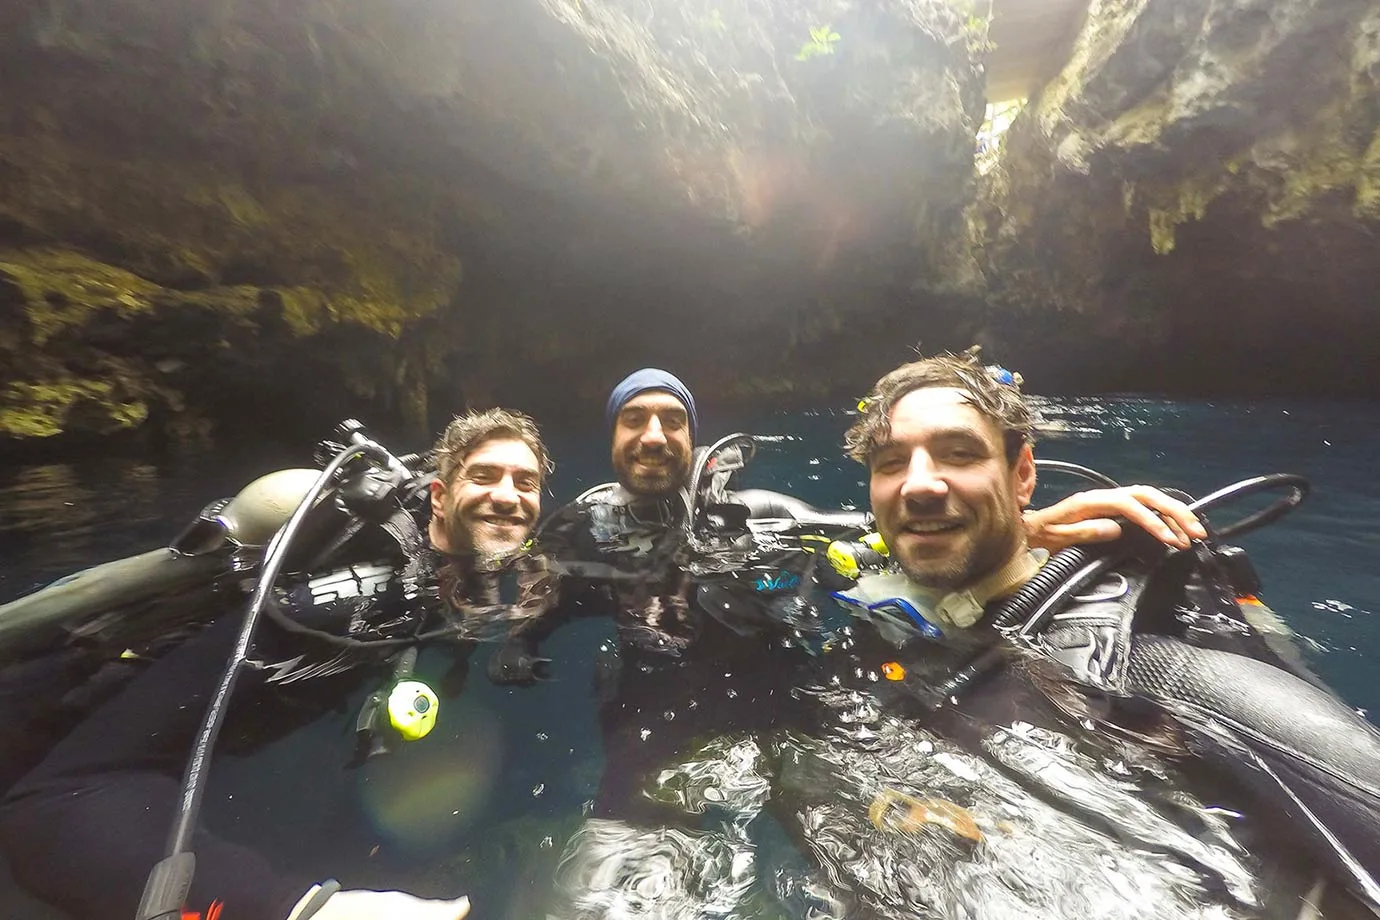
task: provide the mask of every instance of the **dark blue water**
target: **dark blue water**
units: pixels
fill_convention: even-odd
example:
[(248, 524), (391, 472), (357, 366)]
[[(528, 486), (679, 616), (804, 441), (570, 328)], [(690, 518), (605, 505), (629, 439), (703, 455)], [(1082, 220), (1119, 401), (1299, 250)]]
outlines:
[[(245, 759), (216, 759), (206, 817), (224, 835), (257, 845), (282, 866), (317, 876), (342, 875), (355, 885), (397, 886), (442, 896), (470, 890), (483, 919), (535, 916), (556, 859), (594, 793), (604, 763), (590, 678), (597, 649), (611, 635), (607, 622), (588, 619), (558, 633), (548, 644), (557, 679), (531, 689), (497, 688), (473, 673), (461, 698), (445, 703), (438, 729), (423, 742), (352, 772), (342, 770), (358, 700), (343, 701), (340, 711)], [(1315, 489), (1308, 503), (1281, 522), (1243, 538), (1263, 578), (1265, 600), (1309, 640), (1314, 667), (1353, 705), (1368, 710), (1380, 704), (1366, 659), (1380, 652), (1379, 491), (1372, 458), (1380, 447), (1380, 406), (1326, 402), (1190, 403), (1127, 399), (1042, 402), (1046, 424), (1036, 455), (1090, 465), (1123, 482), (1174, 486), (1199, 495), (1260, 472), (1295, 472), (1309, 477)], [(0, 470), (0, 602), (74, 570), (163, 544), (209, 499), (231, 493), (265, 470), (307, 463), (312, 444), (304, 441), (300, 456), (240, 448), (143, 460), (101, 458)], [(701, 441), (738, 429), (769, 434), (744, 483), (789, 492), (821, 506), (865, 507), (863, 469), (842, 458), (839, 446), (850, 417), (842, 411), (708, 419)], [(547, 433), (559, 465), (547, 502), (555, 503), (609, 477), (604, 434), (552, 430)], [(49, 917), (0, 885), (0, 916)], [(1076, 486), (1071, 480), (1049, 480), (1038, 498), (1049, 502)], [(421, 659), (422, 677), (438, 678), (446, 664), (439, 652)], [(1237, 516), (1227, 508), (1219, 524)]]

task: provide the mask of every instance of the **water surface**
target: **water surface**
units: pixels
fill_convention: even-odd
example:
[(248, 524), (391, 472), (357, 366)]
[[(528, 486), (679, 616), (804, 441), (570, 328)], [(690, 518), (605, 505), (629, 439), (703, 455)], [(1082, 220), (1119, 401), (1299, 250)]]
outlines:
[[(287, 866), (347, 878), (353, 885), (402, 885), (420, 893), (452, 894), (458, 880), (475, 898), (477, 918), (536, 916), (555, 861), (583, 819), (604, 765), (590, 676), (610, 625), (595, 618), (560, 631), (548, 644), (557, 679), (532, 689), (497, 688), (473, 673), (463, 696), (446, 706), (437, 732), (423, 743), (349, 773), (341, 769), (358, 700), (343, 701), (339, 715), (314, 723), (247, 759), (219, 758), (213, 773), (206, 818), (225, 835), (253, 842)], [(1264, 581), (1264, 596), (1309, 642), (1313, 665), (1351, 704), (1367, 710), (1380, 703), (1366, 660), (1380, 651), (1380, 574), (1375, 563), (1380, 539), (1380, 489), (1372, 469), (1380, 437), (1380, 407), (1331, 402), (1208, 403), (1129, 399), (1039, 401), (1044, 424), (1036, 455), (1084, 463), (1122, 482), (1173, 486), (1200, 495), (1239, 479), (1267, 472), (1300, 472), (1314, 483), (1311, 500), (1284, 521), (1243, 538)], [(162, 545), (209, 499), (231, 493), (263, 471), (308, 462), (312, 444), (303, 442), (300, 456), (245, 446), (144, 460), (98, 458), (0, 469), (0, 600), (9, 600), (75, 569)], [(842, 433), (852, 419), (847, 412), (823, 411), (708, 419), (702, 441), (737, 429), (769, 434), (744, 484), (784, 490), (821, 506), (864, 507), (867, 493), (862, 469), (841, 456)], [(608, 478), (605, 434), (554, 429), (547, 433), (559, 465), (548, 506)], [(47, 917), (43, 910), (0, 886), (0, 904), (6, 917)], [(1076, 483), (1050, 478), (1036, 501), (1051, 501)], [(443, 653), (424, 654), (420, 671), (444, 671)], [(734, 853), (700, 854), (731, 871)]]

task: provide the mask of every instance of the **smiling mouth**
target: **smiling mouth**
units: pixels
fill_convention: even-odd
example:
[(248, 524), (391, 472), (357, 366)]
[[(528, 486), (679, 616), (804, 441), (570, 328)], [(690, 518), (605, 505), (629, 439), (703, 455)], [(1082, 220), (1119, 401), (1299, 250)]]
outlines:
[(923, 521), (911, 522), (903, 526), (902, 533), (924, 537), (955, 532), (964, 526), (962, 521), (945, 520), (943, 521)]

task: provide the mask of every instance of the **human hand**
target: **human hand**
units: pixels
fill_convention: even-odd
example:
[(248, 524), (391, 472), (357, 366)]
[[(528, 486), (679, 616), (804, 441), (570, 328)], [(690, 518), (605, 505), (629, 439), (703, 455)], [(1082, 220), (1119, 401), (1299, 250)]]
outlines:
[(1028, 510), (1023, 516), (1028, 544), (1054, 552), (1075, 544), (1105, 542), (1117, 539), (1122, 533), (1121, 524), (1112, 518), (1121, 518), (1142, 528), (1164, 544), (1185, 550), (1193, 539), (1205, 539), (1206, 530), (1186, 504), (1153, 487), (1135, 485), (1110, 489), (1091, 490), (1077, 493), (1047, 508)]
[(461, 920), (469, 914), (470, 905), (468, 897), (464, 896), (451, 900), (432, 900), (419, 898), (401, 891), (337, 890), (332, 893), (318, 884), (302, 896), (287, 920)]

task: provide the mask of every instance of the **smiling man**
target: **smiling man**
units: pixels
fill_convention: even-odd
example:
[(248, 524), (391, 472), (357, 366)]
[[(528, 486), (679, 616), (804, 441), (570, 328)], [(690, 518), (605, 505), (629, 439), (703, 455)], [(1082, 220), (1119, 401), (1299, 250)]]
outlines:
[[(914, 594), (909, 605), (933, 629), (972, 627), (983, 615), (983, 605), (1014, 592), (1037, 572), (1046, 552), (1081, 542), (1105, 542), (1121, 536), (1120, 518), (1145, 530), (1167, 546), (1182, 550), (1207, 533), (1186, 504), (1155, 488), (1140, 486), (1084, 491), (1041, 511), (1028, 508), (1036, 485), (1032, 416), (1019, 388), (980, 364), (975, 350), (961, 356), (943, 355), (906, 364), (880, 379), (864, 402), (862, 415), (845, 437), (849, 455), (868, 467), (871, 506), (879, 532)], [(870, 585), (860, 583), (858, 597), (874, 604)], [(893, 591), (899, 584), (892, 578), (874, 590)]]
[(611, 587), (616, 603), (616, 617), (624, 642), (659, 653), (677, 655), (692, 641), (699, 628), (687, 606), (688, 583), (675, 560), (683, 544), (686, 507), (683, 493), (692, 460), (698, 420), (694, 396), (676, 376), (658, 368), (645, 368), (629, 375), (612, 388), (604, 415), (611, 430), (610, 458), (618, 482), (596, 487), (558, 511), (544, 523), (538, 538), (543, 553), (565, 572)]
[[(250, 752), (333, 708), (367, 679), (387, 689), (409, 674), (395, 672), (396, 654), (435, 641), (454, 651), (452, 674), (459, 674), (481, 638), (502, 638), (509, 657), (531, 651), (555, 591), (541, 558), (524, 550), (540, 510), (540, 492), (551, 465), (534, 422), (520, 413), (495, 409), (464, 414), (451, 422), (434, 447), (437, 475), (403, 487), (381, 512), (346, 528), (324, 567), (306, 576), (285, 577), (273, 596), (274, 618), (261, 624), (234, 703), (227, 739), (244, 738)], [(170, 651), (71, 731), (0, 803), (0, 845), (21, 885), (80, 920), (134, 915), (146, 874), (162, 854), (179, 798), (181, 775), (207, 701), (235, 646), (240, 619), (235, 604), (202, 632)], [(274, 865), (251, 849), (199, 831), (195, 837), (196, 873), (183, 916), (218, 916), (225, 920), (298, 920), (324, 898), (315, 920), (457, 920), (468, 912), (468, 900), (427, 901), (399, 891), (329, 890)], [(385, 749), (395, 727), (362, 717), (351, 722), (375, 751)], [(338, 770), (349, 757), (348, 745), (301, 765), (300, 783), (313, 780), (312, 771)], [(503, 598), (504, 574), (515, 574), (516, 596)], [(339, 503), (328, 500), (317, 507), (333, 514)], [(350, 493), (350, 482), (340, 484), (340, 504)]]
[(673, 494), (684, 485), (690, 466), (696, 422), (693, 397), (680, 381), (668, 373), (647, 369), (629, 376), (611, 395), (608, 408), (613, 430), (611, 454), (613, 466), (620, 484), (632, 494), (645, 497), (664, 497)]
[[(1060, 917), (1034, 902), (1020, 909), (1029, 886), (1002, 892), (1007, 879), (1021, 877), (1002, 865), (1004, 845), (965, 850), (957, 871), (952, 840), (927, 863), (913, 853), (837, 859), (877, 845), (876, 829), (935, 823), (935, 804), (910, 797), (906, 789), (947, 789), (944, 805), (975, 827), (1011, 807), (1009, 794), (984, 802), (993, 758), (1001, 775), (1038, 779), (1041, 799), (1074, 817), (1094, 812), (1125, 833), (1148, 815), (1165, 829), (1153, 850), (1181, 862), (1176, 877), (1190, 880), (1181, 897), (1196, 905), (1205, 892), (1233, 889), (1249, 903), (1252, 886), (1267, 887), (1282, 916), (1311, 913), (1328, 877), (1335, 892), (1355, 892), (1380, 905), (1379, 733), (1300, 666), (1283, 621), (1263, 615), (1253, 571), (1238, 548), (1221, 546), (1183, 502), (1144, 486), (1081, 493), (1044, 511), (1027, 510), (1036, 484), (1032, 416), (1013, 374), (981, 364), (976, 349), (911, 361), (879, 379), (845, 438), (850, 456), (868, 467), (871, 508), (895, 569), (871, 573), (835, 596), (876, 629), (858, 628), (822, 666), (832, 716), (794, 758), (841, 768), (809, 771), (807, 783), (787, 778), (783, 815), (804, 815), (832, 806), (820, 791), (857, 787), (855, 804), (799, 833), (825, 864), (821, 876), (839, 881), (839, 897), (889, 900), (885, 913), (906, 913), (920, 898), (942, 913), (981, 913), (984, 902)], [(1232, 816), (1232, 848), (1273, 869), (1204, 862), (1195, 855), (1204, 828), (1178, 822), (1197, 794)], [(1167, 546), (1136, 537), (1046, 562), (1046, 549), (1120, 536), (1122, 521), (1135, 522)], [(856, 873), (855, 867), (902, 862), (925, 866), (923, 887), (897, 898), (903, 874)], [(1097, 891), (1085, 865), (1125, 856), (1069, 860), (1066, 884), (1050, 872), (1049, 887)], [(1107, 838), (1105, 825), (1081, 829), (1072, 820), (1060, 845), (1065, 852)], [(1141, 916), (1142, 902), (1118, 906), (1119, 892), (1092, 896), (1106, 916)], [(923, 777), (942, 745), (948, 773), (936, 783)], [(901, 781), (864, 808), (877, 776)], [(850, 821), (867, 836), (840, 845), (837, 830)], [(1172, 785), (1177, 808), (1159, 811), (1167, 800), (1157, 782)], [(1122, 803), (1088, 808), (1092, 790)], [(966, 773), (949, 765), (964, 757), (971, 788), (954, 783)], [(880, 718), (860, 729), (858, 711), (874, 711)], [(1293, 882), (1277, 866), (1305, 867)], [(1298, 813), (1322, 832), (1307, 833)], [(1077, 756), (1059, 766), (1059, 751)], [(1086, 903), (1067, 915), (1087, 916)]]
[(525, 543), (540, 511), (540, 491), (549, 462), (531, 419), (503, 410), (497, 409), (456, 418), (437, 441), (437, 477), (430, 485), (432, 516), (428, 531), (432, 546), (442, 553), (499, 556), (516, 551)]

